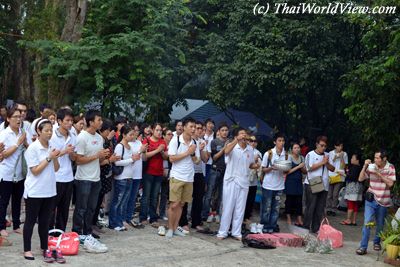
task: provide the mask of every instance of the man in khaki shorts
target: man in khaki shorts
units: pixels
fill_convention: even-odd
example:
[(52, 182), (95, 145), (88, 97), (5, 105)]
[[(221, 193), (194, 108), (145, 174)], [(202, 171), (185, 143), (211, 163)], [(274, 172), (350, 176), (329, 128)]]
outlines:
[(178, 225), (185, 202), (191, 202), (192, 198), (194, 174), (194, 168), (193, 161), (198, 162), (200, 157), (199, 149), (192, 137), (195, 131), (195, 120), (191, 118), (187, 118), (183, 120), (183, 132), (181, 135), (173, 137), (169, 145), (168, 153), (172, 166), (170, 173), (170, 188), (169, 199), (170, 201), (168, 213), (168, 225), (169, 229), (166, 235), (167, 238), (172, 238), (173, 235), (181, 236), (185, 236), (185, 234), (177, 230)]

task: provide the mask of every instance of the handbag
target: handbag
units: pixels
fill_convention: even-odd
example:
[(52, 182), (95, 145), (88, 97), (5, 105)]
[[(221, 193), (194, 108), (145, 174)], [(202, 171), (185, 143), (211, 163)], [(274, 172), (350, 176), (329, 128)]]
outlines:
[(319, 230), (318, 236), (318, 240), (322, 241), (323, 240), (330, 240), (332, 243), (332, 247), (334, 248), (338, 248), (343, 246), (343, 236), (342, 232), (336, 229), (330, 225), (328, 219), (324, 218), (321, 223)]
[(329, 182), (330, 184), (334, 184), (342, 182), (342, 179), (340, 174), (337, 174), (333, 176), (329, 176)]
[[(124, 166), (118, 166), (114, 164), (116, 163), (113, 163), (112, 166), (112, 173), (116, 176), (121, 175), (124, 169)], [(122, 147), (122, 153), (121, 160), (123, 159), (124, 153), (124, 145), (122, 144), (121, 143)]]
[(79, 244), (80, 246), (79, 235), (75, 232), (69, 232), (65, 233), (64, 231), (57, 229), (53, 229), (49, 231), (49, 234), (54, 233), (59, 233), (61, 234), (57, 237), (56, 237), (49, 235), (48, 240), (48, 244), (49, 250), (51, 250), (60, 249), (63, 255), (77, 255), (79, 251)]
[(18, 178), (16, 176), (16, 170), (19, 163), (21, 160), (21, 174), (24, 180), (26, 178), (27, 172), (27, 166), (26, 161), (24, 155), (26, 149), (23, 145), (22, 148), (17, 148), (22, 150), (19, 156), (18, 157), (16, 162), (14, 166), (13, 180), (14, 182), (18, 182), (18, 181), (14, 179)]
[(324, 171), (325, 166), (323, 166), (322, 174), (321, 176), (317, 176), (310, 179), (307, 175), (307, 180), (309, 181), (309, 185), (312, 193), (314, 194), (319, 193), (325, 190), (324, 184), (323, 183), (323, 179), (322, 179)]

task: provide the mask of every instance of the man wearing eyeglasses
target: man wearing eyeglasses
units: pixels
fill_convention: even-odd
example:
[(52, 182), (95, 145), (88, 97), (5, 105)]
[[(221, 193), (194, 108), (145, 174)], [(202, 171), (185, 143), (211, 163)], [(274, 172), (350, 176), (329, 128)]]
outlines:
[[(305, 197), (306, 207), (304, 217), (304, 227), (311, 230), (313, 233), (317, 233), (319, 230), (320, 224), (324, 214), (329, 187), (329, 179), (328, 170), (333, 172), (336, 168), (329, 163), (329, 155), (326, 151), (327, 145), (327, 136), (318, 136), (316, 142), (316, 149), (309, 152), (306, 156), (305, 161), (305, 165), (307, 172), (308, 179), (305, 179), (304, 183), (305, 187)], [(312, 193), (309, 183), (309, 179), (311, 179), (320, 175), (322, 178), (324, 189), (322, 192)]]

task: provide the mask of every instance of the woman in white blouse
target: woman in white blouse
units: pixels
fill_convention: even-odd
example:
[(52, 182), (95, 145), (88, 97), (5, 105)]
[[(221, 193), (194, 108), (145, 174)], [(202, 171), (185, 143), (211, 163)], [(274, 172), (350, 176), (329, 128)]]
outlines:
[(40, 240), (40, 246), (43, 251), (44, 261), (48, 263), (56, 261), (61, 263), (66, 261), (58, 249), (54, 258), (48, 247), (48, 234), (50, 214), (53, 208), (56, 194), (56, 184), (55, 173), (60, 167), (58, 159), (60, 151), (50, 147), (49, 142), (53, 133), (52, 128), (52, 123), (46, 119), (40, 119), (36, 126), (36, 131), (38, 135), (38, 139), (29, 146), (25, 153), (25, 157), (28, 169), (25, 185), (24, 195), (26, 206), (26, 218), (23, 231), (24, 249), (24, 257), (28, 260), (34, 260), (31, 248), (31, 241), (34, 225), (38, 220), (38, 229)]
[(123, 168), (122, 173), (115, 175), (113, 187), (114, 189), (113, 197), (110, 208), (109, 219), (109, 228), (113, 229), (117, 231), (122, 231), (126, 230), (124, 216), (126, 212), (127, 204), (130, 194), (132, 190), (134, 170), (134, 162), (141, 160), (141, 153), (133, 153), (132, 142), (135, 136), (135, 130), (125, 125), (120, 130), (119, 143), (115, 146), (114, 152), (116, 155), (121, 157), (121, 160), (115, 162), (115, 165)]
[(20, 111), (14, 106), (7, 110), (7, 117), (5, 123), (6, 129), (0, 132), (0, 140), (4, 145), (5, 150), (2, 154), (3, 159), (0, 165), (0, 234), (4, 237), (8, 236), (6, 229), (6, 212), (11, 197), (12, 200), (12, 213), (13, 229), (15, 233), (22, 234), (20, 227), (21, 198), (24, 191), (24, 181), (26, 173), (23, 174), (23, 152), (27, 145), (26, 138), (26, 134), (21, 127), (22, 120)]

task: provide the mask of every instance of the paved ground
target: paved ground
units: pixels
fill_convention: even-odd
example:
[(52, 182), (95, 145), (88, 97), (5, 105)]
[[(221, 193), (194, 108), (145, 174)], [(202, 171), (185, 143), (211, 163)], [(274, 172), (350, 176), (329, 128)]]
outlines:
[[(363, 256), (357, 256), (354, 252), (358, 245), (361, 234), (361, 226), (343, 226), (338, 223), (344, 218), (345, 214), (341, 212), (338, 216), (331, 218), (331, 224), (344, 232), (344, 248), (336, 249), (333, 254), (326, 255), (305, 253), (303, 248), (279, 248), (272, 250), (261, 250), (242, 247), (241, 243), (232, 239), (219, 241), (214, 237), (196, 233), (192, 233), (186, 238), (175, 237), (170, 241), (157, 235), (157, 229), (148, 226), (143, 230), (131, 229), (126, 232), (116, 233), (107, 229), (107, 233), (101, 236), (101, 241), (109, 246), (109, 252), (104, 254), (89, 254), (82, 250), (78, 256), (67, 257), (67, 265), (74, 266), (85, 266), (92, 265), (97, 267), (104, 266), (197, 266), (315, 266), (347, 266), (351, 267), (360, 266), (390, 266), (383, 263), (382, 255), (377, 262), (378, 254), (371, 250), (370, 254)], [(36, 256), (36, 260), (32, 262), (24, 260), (22, 256), (22, 236), (11, 232), (9, 239), (14, 243), (12, 247), (0, 247), (0, 266), (46, 266), (40, 255), (38, 235), (35, 230), (33, 237), (33, 251)], [(283, 232), (288, 230), (282, 218), (279, 223)], [(216, 228), (219, 226), (213, 223), (212, 228)]]

